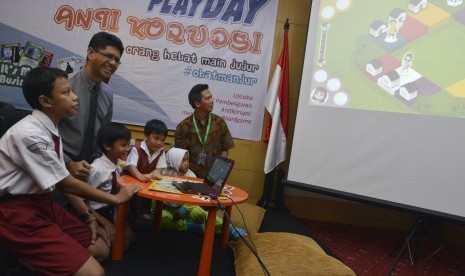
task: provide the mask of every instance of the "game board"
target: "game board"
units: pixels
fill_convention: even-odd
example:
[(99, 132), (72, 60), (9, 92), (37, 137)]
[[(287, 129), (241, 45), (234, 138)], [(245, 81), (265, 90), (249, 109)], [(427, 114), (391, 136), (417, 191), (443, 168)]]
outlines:
[(310, 30), (314, 32), (313, 62), (312, 85), (308, 89), (308, 105), (314, 105), (369, 110), (456, 117), (465, 117), (465, 24), (465, 4), (460, 0), (391, 0), (387, 1), (359, 0), (323, 0), (315, 4), (312, 11), (312, 17), (318, 11), (318, 20), (312, 20)]

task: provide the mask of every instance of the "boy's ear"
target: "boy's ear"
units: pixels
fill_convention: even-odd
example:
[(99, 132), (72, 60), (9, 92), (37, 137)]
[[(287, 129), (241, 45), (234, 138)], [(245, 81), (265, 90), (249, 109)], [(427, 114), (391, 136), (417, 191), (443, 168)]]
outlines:
[(110, 151), (112, 147), (113, 146), (106, 143), (104, 143), (103, 146), (106, 152)]
[(44, 95), (40, 95), (39, 98), (39, 102), (42, 107), (46, 107), (50, 108), (51, 107), (51, 103), (50, 98)]
[(201, 102), (199, 101), (195, 101), (194, 103), (195, 107), (200, 107), (201, 106)]

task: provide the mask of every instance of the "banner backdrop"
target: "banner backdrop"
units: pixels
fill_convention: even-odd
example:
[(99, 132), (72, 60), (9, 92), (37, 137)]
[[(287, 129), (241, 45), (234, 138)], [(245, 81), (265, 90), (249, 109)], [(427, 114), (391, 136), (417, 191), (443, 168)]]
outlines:
[(0, 101), (8, 102), (19, 108), (30, 108), (25, 101), (20, 88), (24, 75), (35, 66), (59, 67), (70, 73), (77, 70), (84, 65), (88, 43), (93, 34), (100, 31), (110, 32), (121, 38), (125, 47), (119, 68), (109, 83), (114, 92), (114, 121), (142, 125), (147, 121), (155, 118), (163, 120), (170, 129), (174, 129), (178, 122), (193, 112), (187, 98), (190, 88), (197, 83), (207, 83), (214, 97), (214, 112), (225, 119), (234, 137), (249, 140), (260, 140), (273, 44), (278, 1), (264, 0), (149, 0), (127, 1), (96, 0), (92, 1), (72, 1), (44, 0), (40, 1), (18, 0), (2, 0), (0, 7), (0, 35), (1, 53), (0, 76)]

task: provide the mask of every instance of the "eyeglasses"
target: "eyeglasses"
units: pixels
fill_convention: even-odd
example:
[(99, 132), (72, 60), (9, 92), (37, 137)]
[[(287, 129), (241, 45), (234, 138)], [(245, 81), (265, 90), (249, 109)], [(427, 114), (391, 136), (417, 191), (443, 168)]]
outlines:
[(106, 54), (97, 50), (93, 49), (96, 52), (100, 54), (106, 58), (106, 59), (114, 61), (116, 65), (121, 65), (121, 63), (120, 59), (110, 54)]

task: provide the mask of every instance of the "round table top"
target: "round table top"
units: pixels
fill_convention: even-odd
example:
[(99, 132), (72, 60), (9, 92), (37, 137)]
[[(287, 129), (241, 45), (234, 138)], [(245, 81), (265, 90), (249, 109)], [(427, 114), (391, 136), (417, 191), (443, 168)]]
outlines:
[[(151, 190), (148, 189), (152, 183), (144, 183), (129, 175), (124, 175), (118, 179), (118, 185), (122, 187), (128, 184), (133, 184), (138, 185), (142, 189), (138, 192), (137, 196), (148, 198), (153, 200), (164, 201), (181, 204), (187, 204), (203, 206), (216, 206), (217, 204), (216, 200), (211, 200), (209, 196), (205, 196), (192, 194), (173, 193)], [(226, 184), (223, 191), (226, 191), (227, 197), (220, 196), (220, 201), (223, 205), (228, 206), (245, 202), (248, 198), (248, 193), (239, 188)], [(182, 178), (188, 180), (202, 181), (202, 179), (185, 177), (176, 176), (176, 178)]]

